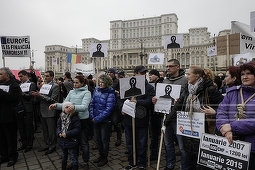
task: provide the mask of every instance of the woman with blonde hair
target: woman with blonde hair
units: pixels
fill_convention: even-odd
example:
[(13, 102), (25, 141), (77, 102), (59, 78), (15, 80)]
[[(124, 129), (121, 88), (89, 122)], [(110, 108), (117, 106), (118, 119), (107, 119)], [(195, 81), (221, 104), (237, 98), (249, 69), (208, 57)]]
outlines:
[(110, 138), (111, 128), (111, 115), (113, 111), (115, 104), (115, 92), (113, 88), (111, 87), (112, 85), (112, 80), (109, 76), (105, 75), (101, 75), (99, 78), (99, 87), (96, 87), (93, 93), (92, 99), (91, 100), (89, 109), (90, 117), (92, 121), (94, 124), (94, 137), (99, 150), (99, 156), (97, 159), (93, 160), (93, 163), (97, 163), (97, 166), (100, 167), (108, 163), (109, 142)]
[[(196, 66), (190, 66), (187, 73), (188, 86), (188, 90), (183, 92), (180, 97), (177, 101), (171, 113), (169, 113), (173, 116), (177, 116), (177, 111), (184, 111), (189, 113), (189, 117), (191, 121), (193, 116), (193, 112), (201, 112), (205, 114), (205, 133), (213, 133), (213, 129), (215, 128), (215, 123), (216, 111), (218, 104), (222, 101), (223, 97), (214, 85), (213, 82), (213, 78), (211, 72), (206, 69)], [(188, 156), (188, 164), (186, 168), (190, 170), (196, 169), (197, 164), (197, 160), (200, 140), (195, 138), (189, 137), (184, 136), (184, 148)], [(192, 122), (191, 125), (192, 127)]]

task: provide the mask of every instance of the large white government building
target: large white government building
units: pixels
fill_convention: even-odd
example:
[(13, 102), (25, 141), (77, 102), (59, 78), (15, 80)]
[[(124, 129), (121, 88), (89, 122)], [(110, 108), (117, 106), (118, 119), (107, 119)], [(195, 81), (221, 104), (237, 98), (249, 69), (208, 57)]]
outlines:
[[(165, 63), (172, 58), (180, 60), (181, 68), (186, 69), (191, 65), (197, 65), (206, 68), (210, 68), (214, 71), (222, 71), (226, 69), (226, 56), (217, 56), (211, 57), (207, 56), (207, 48), (215, 45), (215, 37), (210, 35), (207, 27), (190, 28), (187, 33), (178, 33), (178, 18), (176, 14), (172, 13), (173, 14), (166, 14), (156, 17), (143, 18), (130, 20), (120, 20), (110, 21), (110, 40), (99, 40), (95, 38), (86, 38), (82, 39), (82, 47), (74, 47), (72, 48), (61, 45), (47, 45), (45, 48), (45, 70), (53, 70), (57, 73), (62, 73), (65, 71), (70, 71), (71, 69), (70, 63), (67, 63), (67, 53), (81, 54), (81, 63), (88, 64), (94, 62), (97, 71), (104, 71), (112, 67), (118, 70), (124, 69), (123, 70), (131, 74), (135, 66), (140, 65), (144, 65), (149, 70), (154, 68), (164, 72), (165, 68)], [(94, 59), (90, 57), (90, 47), (91, 43), (108, 43), (108, 53), (107, 57), (101, 58), (98, 57)], [(176, 34), (183, 34), (183, 48), (178, 48), (164, 49), (164, 36), (178, 35)], [(148, 58), (150, 53), (164, 53), (164, 65), (157, 65), (147, 64)], [(224, 30), (219, 32), (218, 36), (223, 35), (230, 34), (230, 30)], [(52, 58), (57, 58), (57, 65), (52, 65)]]

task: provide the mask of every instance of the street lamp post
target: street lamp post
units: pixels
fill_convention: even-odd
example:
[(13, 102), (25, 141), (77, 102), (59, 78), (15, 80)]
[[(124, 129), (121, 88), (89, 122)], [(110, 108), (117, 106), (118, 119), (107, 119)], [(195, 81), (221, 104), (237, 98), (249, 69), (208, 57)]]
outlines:
[(143, 57), (147, 55), (144, 53), (143, 45), (143, 41), (144, 43), (145, 39), (140, 39), (138, 40), (141, 44), (140, 54), (139, 57), (140, 55), (141, 65), (143, 65)]
[(35, 61), (34, 58), (34, 52), (38, 50), (31, 50), (32, 56), (30, 59), (31, 66), (35, 67), (34, 66)]

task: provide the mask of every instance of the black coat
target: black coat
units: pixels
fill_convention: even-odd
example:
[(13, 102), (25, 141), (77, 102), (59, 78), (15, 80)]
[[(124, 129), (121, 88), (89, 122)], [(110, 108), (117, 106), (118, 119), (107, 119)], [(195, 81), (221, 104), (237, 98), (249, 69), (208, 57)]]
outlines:
[(18, 104), (21, 97), (21, 91), (20, 86), (16, 83), (14, 79), (10, 79), (8, 82), (4, 83), (0, 83), (0, 85), (10, 86), (9, 87), (9, 91), (7, 92), (1, 89), (0, 90), (0, 123), (8, 123), (15, 122), (16, 120), (16, 113), (15, 108)]
[(27, 82), (27, 83), (31, 83), (30, 88), (29, 86), (29, 91), (27, 92), (22, 92), (22, 100), (25, 107), (27, 113), (29, 112), (33, 112), (33, 103), (35, 99), (30, 93), (30, 92), (35, 91), (36, 91), (37, 86), (36, 85), (34, 82), (28, 81)]
[[(198, 88), (195, 95), (199, 94), (198, 98), (201, 106), (203, 106), (208, 105), (216, 110), (217, 110), (219, 104), (223, 99), (224, 98), (222, 95), (213, 84), (213, 82), (209, 80), (204, 80), (198, 87)], [(190, 155), (195, 155), (197, 156), (199, 148), (199, 144), (200, 140), (198, 139), (184, 136), (183, 140), (184, 146), (185, 151)], [(184, 109), (186, 108), (186, 102), (189, 95), (189, 91), (184, 91), (186, 92), (183, 92), (180, 98), (177, 102), (173, 108), (172, 113), (172, 119), (173, 117), (176, 121), (176, 115), (177, 111), (183, 110), (188, 111)], [(213, 116), (209, 118), (206, 117), (205, 128), (205, 133), (209, 133), (209, 129), (211, 129), (215, 128), (215, 121), (216, 117), (217, 116)], [(206, 101), (206, 89), (208, 96), (210, 105)], [(213, 126), (214, 126), (214, 127), (210, 127)]]

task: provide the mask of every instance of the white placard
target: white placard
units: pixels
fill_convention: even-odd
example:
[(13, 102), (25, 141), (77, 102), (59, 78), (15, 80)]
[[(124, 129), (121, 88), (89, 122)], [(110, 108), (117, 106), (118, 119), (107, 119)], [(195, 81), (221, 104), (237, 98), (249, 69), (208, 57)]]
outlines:
[(169, 84), (161, 83), (157, 83), (156, 88), (156, 93), (157, 101), (154, 107), (154, 111), (157, 112), (162, 112), (163, 114), (163, 110), (166, 114), (169, 114), (171, 110), (171, 105), (173, 105), (175, 100), (179, 98), (180, 95), (181, 85)]
[(43, 94), (48, 95), (50, 90), (52, 86), (52, 85), (47, 84), (43, 84), (41, 88), (40, 89), (39, 93)]
[(201, 137), (200, 141), (200, 145), (197, 164), (198, 163), (199, 164), (215, 170), (247, 170), (248, 168), (250, 156), (251, 146), (251, 144), (247, 142), (239, 141), (235, 141), (235, 139), (231, 145), (230, 145), (227, 139), (228, 138), (207, 134), (202, 134)]
[(57, 65), (57, 58), (52, 58), (52, 65)]
[(198, 140), (205, 131), (205, 123), (204, 125), (205, 119), (205, 114), (203, 113), (197, 112), (193, 112), (192, 123), (192, 131), (191, 128), (191, 122), (189, 117), (189, 113), (188, 112), (178, 111), (177, 114), (177, 134), (180, 135), (186, 136), (194, 138), (198, 138)]
[(107, 57), (108, 53), (108, 43), (91, 43), (90, 50), (90, 57)]
[(164, 62), (164, 53), (151, 53), (148, 58), (148, 64), (163, 64)]
[(216, 56), (217, 54), (217, 48), (218, 47), (215, 46), (207, 48), (207, 56)]
[(6, 92), (9, 92), (9, 86), (5, 85), (0, 85), (0, 89), (1, 89)]
[(140, 75), (142, 76), (136, 76), (132, 77), (124, 78), (119, 79), (120, 85), (120, 98), (122, 99), (131, 97), (136, 96), (144, 95), (145, 93), (145, 75)]
[(30, 37), (28, 36), (2, 36), (1, 38), (2, 56), (5, 57), (30, 57), (31, 50), (30, 49)]
[(136, 103), (134, 102), (130, 102), (130, 100), (128, 99), (126, 100), (125, 101), (122, 108), (122, 112), (123, 112), (129, 115), (134, 118), (135, 118), (135, 113)]
[(24, 92), (29, 92), (30, 87), (31, 83), (22, 83), (20, 86), (20, 87), (23, 93)]
[(183, 48), (183, 34), (175, 34), (177, 35), (165, 36), (164, 37), (164, 49), (179, 48)]
[(93, 74), (91, 75), (95, 74), (95, 70), (94, 63), (86, 64), (79, 63), (77, 64), (72, 64), (71, 71), (73, 73), (81, 72), (85, 75), (86, 75)]

